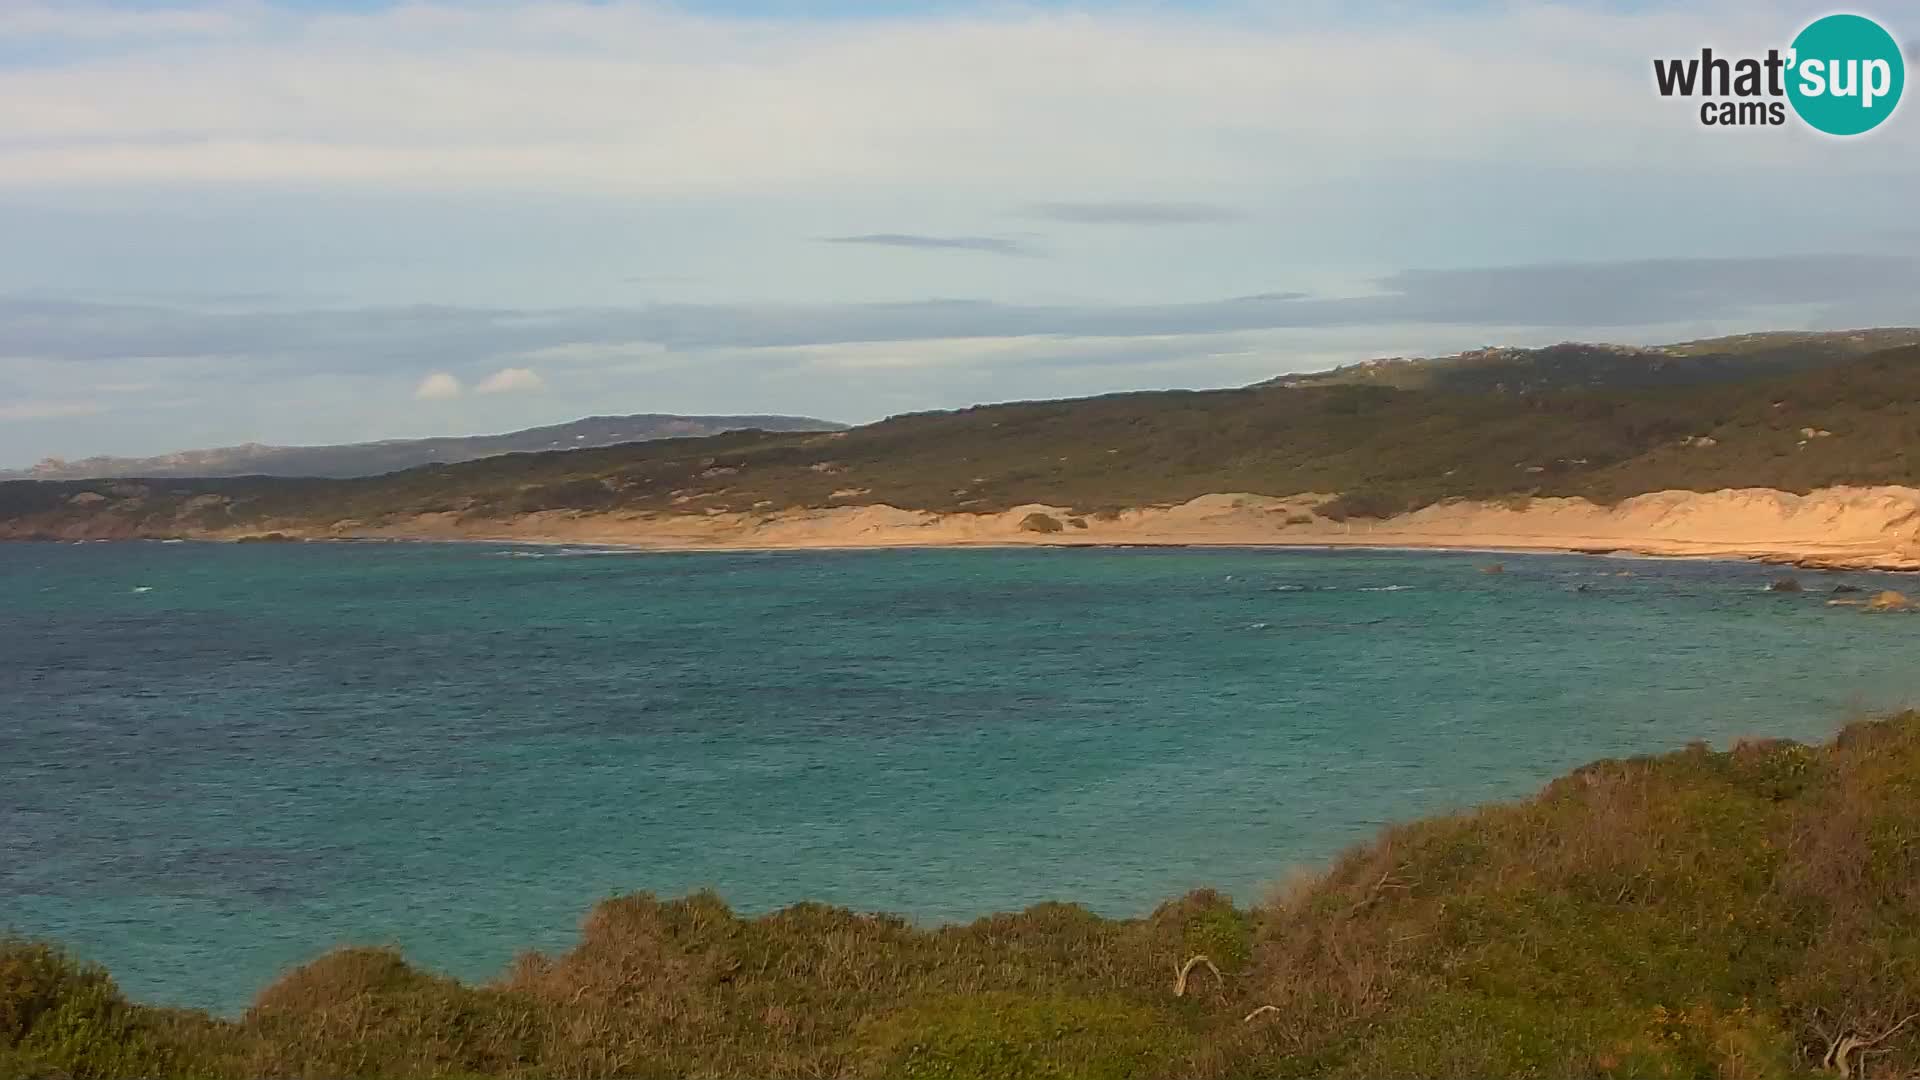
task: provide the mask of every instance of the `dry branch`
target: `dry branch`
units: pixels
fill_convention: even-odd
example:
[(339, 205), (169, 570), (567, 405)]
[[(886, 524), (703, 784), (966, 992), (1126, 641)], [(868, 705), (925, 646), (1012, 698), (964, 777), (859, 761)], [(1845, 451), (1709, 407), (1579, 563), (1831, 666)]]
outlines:
[(1209, 958), (1202, 954), (1196, 954), (1188, 959), (1178, 969), (1174, 989), (1174, 997), (1184, 997), (1191, 972), (1197, 964), (1202, 964), (1214, 974), (1220, 985), (1224, 985), (1224, 977), (1218, 968)]
[(1827, 1052), (1822, 1061), (1822, 1068), (1830, 1070), (1845, 1080), (1853, 1078), (1853, 1067), (1848, 1057), (1857, 1052), (1864, 1052), (1893, 1036), (1914, 1019), (1920, 1018), (1920, 1014), (1912, 1014), (1875, 1036), (1866, 1037), (1849, 1032), (1845, 1032), (1830, 1041)]

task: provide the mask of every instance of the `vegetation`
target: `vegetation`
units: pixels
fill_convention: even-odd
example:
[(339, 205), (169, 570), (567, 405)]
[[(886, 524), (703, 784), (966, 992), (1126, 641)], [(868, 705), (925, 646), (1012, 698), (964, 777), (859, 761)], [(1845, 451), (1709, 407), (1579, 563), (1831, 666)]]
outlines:
[(1420, 359), (1394, 358), (1368, 361), (1321, 372), (1281, 376), (1266, 385), (1319, 386), (1351, 384), (1478, 393), (1532, 394), (1559, 390), (1689, 385), (1800, 371), (1888, 349), (1920, 343), (1920, 328), (1886, 328), (1848, 332), (1762, 332), (1655, 347), (1568, 343), (1539, 348), (1485, 348), (1447, 357)]
[(496, 983), (473, 987), (421, 972), (388, 951), (339, 950), (280, 979), (234, 1021), (127, 1004), (104, 974), (30, 942), (0, 944), (0, 1076), (373, 1077), (474, 1076), (1096, 1078), (1143, 1077), (1910, 1077), (1920, 1060), (1920, 713), (1853, 725), (1825, 748), (1774, 741), (1591, 764), (1530, 800), (1398, 827), (1246, 911), (1200, 891), (1134, 920), (1106, 920), (1064, 903), (937, 929), (810, 904), (744, 919), (706, 893), (670, 902), (639, 894), (602, 903), (586, 919), (578, 946), (561, 956), (525, 955)]
[(789, 434), (747, 432), (566, 452), (518, 454), (350, 480), (242, 479), (0, 483), (0, 536), (173, 536), (206, 532), (340, 533), (435, 513), (475, 523), (539, 512), (757, 513), (864, 502), (940, 511), (999, 511), (1038, 502), (1101, 518), (1127, 507), (1175, 503), (1213, 492), (1340, 495), (1327, 512), (1374, 516), (1454, 498), (1580, 496), (1606, 503), (1653, 490), (1761, 486), (1801, 492), (1836, 484), (1920, 484), (1920, 345), (1790, 374), (1679, 386), (1560, 390), (1521, 395), (1355, 385), (1275, 386), (1208, 392), (1155, 392), (906, 415), (845, 432)]
[(842, 430), (845, 425), (802, 417), (772, 416), (689, 416), (644, 414), (621, 416), (599, 416), (496, 435), (402, 439), (328, 446), (269, 446), (257, 444), (183, 451), (151, 458), (95, 457), (80, 460), (46, 459), (26, 470), (0, 470), (0, 480), (23, 479), (55, 480), (115, 477), (309, 476), (345, 477), (373, 475), (433, 463), (461, 462), (507, 453), (604, 446), (661, 438), (709, 434), (748, 429), (785, 432)]
[(1368, 518), (1383, 519), (1391, 517), (1409, 508), (1406, 499), (1378, 490), (1360, 490), (1338, 496), (1315, 507), (1315, 513), (1322, 517), (1335, 522), (1344, 522), (1354, 518)]

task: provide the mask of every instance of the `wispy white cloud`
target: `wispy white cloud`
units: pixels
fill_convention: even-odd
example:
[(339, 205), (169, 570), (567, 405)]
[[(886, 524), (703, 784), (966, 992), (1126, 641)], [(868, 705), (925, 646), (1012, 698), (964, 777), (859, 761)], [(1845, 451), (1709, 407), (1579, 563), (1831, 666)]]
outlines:
[(72, 42), (135, 41), (151, 45), (246, 33), (250, 19), (259, 20), (268, 13), (257, 7), (250, 12), (238, 5), (194, 8), (136, 8), (89, 3), (53, 4), (23, 0), (0, 7), (0, 40), (49, 44)]
[(827, 243), (871, 246), (938, 251), (969, 251), (1011, 256), (1031, 256), (1039, 254), (1034, 248), (1020, 241), (1008, 238), (987, 236), (941, 236), (895, 233), (866, 233), (822, 238)]
[(93, 401), (26, 401), (0, 404), (0, 420), (18, 421), (43, 420), (97, 415), (107, 410), (102, 403)]
[(1122, 202), (1053, 202), (1036, 204), (1027, 210), (1033, 216), (1066, 223), (1096, 225), (1147, 226), (1224, 224), (1242, 219), (1245, 215), (1234, 208), (1217, 204), (1167, 201), (1126, 201)]
[(1132, 303), (1013, 303), (951, 300), (830, 304), (732, 303), (541, 309), (423, 306), (240, 312), (0, 298), (0, 339), (48, 360), (96, 362), (153, 354), (243, 359), (257, 375), (278, 371), (405, 372), (426, 375), (415, 391), (422, 397), (454, 397), (468, 365), (517, 385), (526, 382), (525, 362), (493, 370), (492, 363), (531, 356), (591, 358), (649, 347), (686, 352), (708, 349), (976, 338), (1141, 338), (1259, 330), (1440, 325), (1625, 328), (1688, 319), (1766, 319), (1785, 309), (1824, 312), (1829, 319), (1906, 319), (1920, 290), (1920, 256), (1831, 254), (1566, 262), (1479, 268), (1407, 270), (1379, 276), (1355, 291), (1327, 296), (1289, 292), (1177, 302)]
[(517, 354), (516, 359), (559, 364), (583, 364), (606, 365), (610, 363), (655, 359), (667, 353), (667, 348), (658, 341), (636, 341), (574, 342), (536, 347)]

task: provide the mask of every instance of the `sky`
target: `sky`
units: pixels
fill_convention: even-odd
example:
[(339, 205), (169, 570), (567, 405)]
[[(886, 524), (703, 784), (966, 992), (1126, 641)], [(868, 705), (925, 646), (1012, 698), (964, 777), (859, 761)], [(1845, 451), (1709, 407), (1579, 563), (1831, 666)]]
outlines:
[[(721, 0), (693, 3), (321, 0), (0, 0), (0, 468), (95, 454), (139, 455), (252, 441), (291, 445), (498, 431), (610, 412), (790, 413), (861, 423), (901, 412), (1145, 388), (1230, 386), (1371, 357), (1586, 339), (1648, 344), (1754, 330), (1920, 324), (1920, 105), (1910, 102), (1871, 135), (1837, 140), (1798, 126), (1706, 129), (1693, 104), (1656, 95), (1652, 59), (1782, 48), (1827, 2), (1368, 2), (965, 3), (960, 0)], [(1853, 10), (1877, 18), (1919, 57), (1920, 0), (1881, 0)]]

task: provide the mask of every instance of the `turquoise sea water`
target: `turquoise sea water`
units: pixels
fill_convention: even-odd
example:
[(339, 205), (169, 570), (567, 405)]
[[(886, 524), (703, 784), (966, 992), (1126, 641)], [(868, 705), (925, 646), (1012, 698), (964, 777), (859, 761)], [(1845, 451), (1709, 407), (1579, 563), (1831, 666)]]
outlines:
[(1319, 863), (1388, 822), (1530, 791), (1562, 770), (1595, 758), (1761, 734), (1821, 739), (1851, 715), (1912, 700), (1920, 688), (1920, 621), (1824, 605), (1836, 580), (1881, 586), (1875, 575), (1803, 575), (1805, 594), (1765, 592), (1777, 570), (1744, 564), (1504, 556), (1505, 574), (1481, 574), (1485, 555), (1189, 549), (644, 555), (482, 545), (0, 545), (0, 927), (58, 939), (107, 964), (137, 998), (235, 1011), (278, 972), (340, 942), (400, 944), (417, 962), (470, 979), (494, 976), (521, 947), (565, 948), (587, 906), (609, 893), (714, 888), (746, 912), (811, 898), (942, 921), (1059, 898), (1126, 915), (1204, 883), (1249, 899), (1293, 865)]

